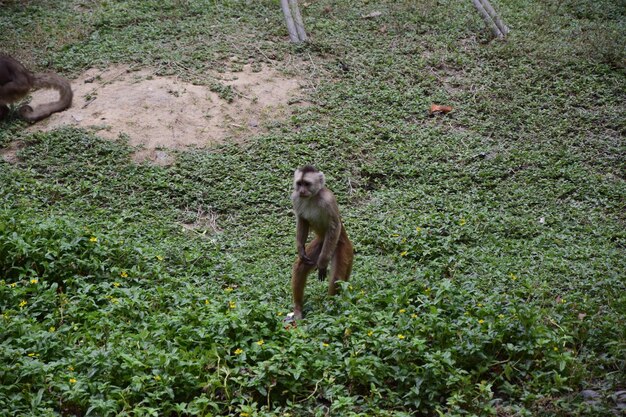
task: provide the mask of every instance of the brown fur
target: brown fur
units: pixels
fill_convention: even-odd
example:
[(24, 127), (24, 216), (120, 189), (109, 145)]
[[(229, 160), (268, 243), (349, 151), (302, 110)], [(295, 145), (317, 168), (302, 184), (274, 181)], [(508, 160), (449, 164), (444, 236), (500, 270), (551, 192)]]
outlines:
[(51, 115), (52, 113), (64, 110), (71, 106), (73, 95), (69, 81), (62, 77), (51, 73), (40, 73), (34, 74), (25, 68), (21, 63), (7, 55), (0, 55), (0, 120), (8, 114), (8, 105), (16, 102), (22, 99), (33, 89), (49, 88), (56, 89), (59, 93), (59, 101), (44, 104), (34, 109), (28, 105), (21, 106), (18, 110), (18, 114), (24, 119), (30, 122), (35, 122), (43, 119)]
[[(325, 179), (323, 173), (310, 166), (306, 166), (296, 171), (294, 175), (294, 188), (292, 199), (297, 219), (296, 243), (299, 255), (292, 269), (292, 286), (294, 305), (294, 316), (297, 320), (302, 318), (302, 312), (304, 293), (307, 277), (314, 269), (318, 269), (320, 278), (324, 279), (329, 263), (331, 268), (331, 275), (328, 290), (329, 295), (335, 295), (338, 290), (337, 282), (341, 280), (347, 281), (351, 273), (353, 261), (353, 246), (341, 221), (336, 200), (332, 192), (324, 186)], [(305, 246), (311, 228), (316, 236), (309, 244)]]

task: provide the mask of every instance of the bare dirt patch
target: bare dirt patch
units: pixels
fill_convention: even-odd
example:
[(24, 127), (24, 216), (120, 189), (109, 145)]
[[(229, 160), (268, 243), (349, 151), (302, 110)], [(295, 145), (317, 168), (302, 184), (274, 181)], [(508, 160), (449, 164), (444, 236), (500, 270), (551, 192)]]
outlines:
[[(304, 105), (301, 87), (306, 84), (303, 80), (285, 76), (274, 68), (266, 67), (255, 70), (247, 64), (241, 72), (215, 74), (211, 76), (218, 85), (231, 88), (234, 93), (230, 102), (211, 90), (208, 86), (191, 84), (170, 76), (155, 76), (153, 70), (145, 69), (134, 71), (124, 66), (116, 66), (105, 69), (90, 69), (71, 82), (74, 93), (74, 98), (72, 107), (30, 127), (31, 131), (46, 131), (68, 125), (96, 130), (101, 137), (116, 138), (123, 134), (128, 136), (130, 144), (140, 146), (134, 158), (138, 161), (148, 160), (166, 166), (174, 161), (169, 149), (201, 148), (221, 143), (228, 139), (241, 140), (264, 131), (264, 125), (269, 122), (283, 119), (289, 115), (293, 106)], [(37, 91), (33, 93), (32, 105), (56, 99), (55, 91)]]
[(7, 147), (0, 149), (0, 157), (7, 162), (12, 164), (16, 164), (18, 162), (17, 153), (23, 146), (23, 143), (19, 141), (12, 141)]

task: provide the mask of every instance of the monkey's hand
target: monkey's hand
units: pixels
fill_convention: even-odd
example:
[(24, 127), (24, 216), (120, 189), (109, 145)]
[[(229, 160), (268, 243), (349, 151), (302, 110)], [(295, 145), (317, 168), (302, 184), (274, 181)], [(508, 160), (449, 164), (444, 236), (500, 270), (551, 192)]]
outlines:
[(319, 257), (321, 258), (317, 260), (318, 277), (320, 281), (324, 281), (325, 280), (327, 276), (327, 272), (329, 261), (324, 258)]
[(315, 263), (311, 258), (307, 256), (305, 251), (306, 250), (302, 249), (300, 250), (299, 251), (299, 257), (302, 262), (307, 265), (314, 265)]
[(321, 281), (325, 281), (326, 278), (328, 273), (327, 267), (322, 267), (324, 268), (318, 267), (318, 279)]

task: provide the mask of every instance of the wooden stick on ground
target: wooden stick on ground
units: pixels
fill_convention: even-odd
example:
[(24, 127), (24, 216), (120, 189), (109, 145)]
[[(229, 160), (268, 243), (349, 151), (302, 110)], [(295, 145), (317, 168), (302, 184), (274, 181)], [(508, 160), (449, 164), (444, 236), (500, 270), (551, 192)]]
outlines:
[(281, 5), (285, 19), (290, 38), (291, 42), (295, 43), (299, 43), (299, 38), (296, 30), (294, 21), (291, 12), (289, 5), (288, 0), (281, 0)]
[(509, 28), (505, 25), (496, 12), (488, 0), (481, 0), (482, 5), (504, 36), (508, 35)]
[(300, 41), (304, 42), (308, 40), (304, 27), (304, 25), (298, 4), (298, 0), (289, 0), (290, 5), (292, 10), (292, 14), (294, 18), (294, 21), (298, 35)]
[(484, 21), (490, 28), (495, 36), (501, 39), (505, 37), (509, 30), (502, 22), (488, 0), (472, 0), (472, 2)]
[(301, 14), (298, 5), (297, 0), (281, 0), (281, 6), (285, 19), (291, 42), (295, 43), (304, 42), (308, 40), (304, 27)]

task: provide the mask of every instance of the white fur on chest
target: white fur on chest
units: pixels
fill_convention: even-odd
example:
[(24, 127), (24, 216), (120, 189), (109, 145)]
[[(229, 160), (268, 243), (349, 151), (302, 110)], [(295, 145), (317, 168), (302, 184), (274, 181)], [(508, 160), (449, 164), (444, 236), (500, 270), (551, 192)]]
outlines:
[(309, 223), (315, 230), (326, 229), (328, 225), (329, 217), (326, 211), (319, 206), (319, 202), (308, 199), (297, 199), (294, 203), (294, 212), (302, 218), (308, 221)]

